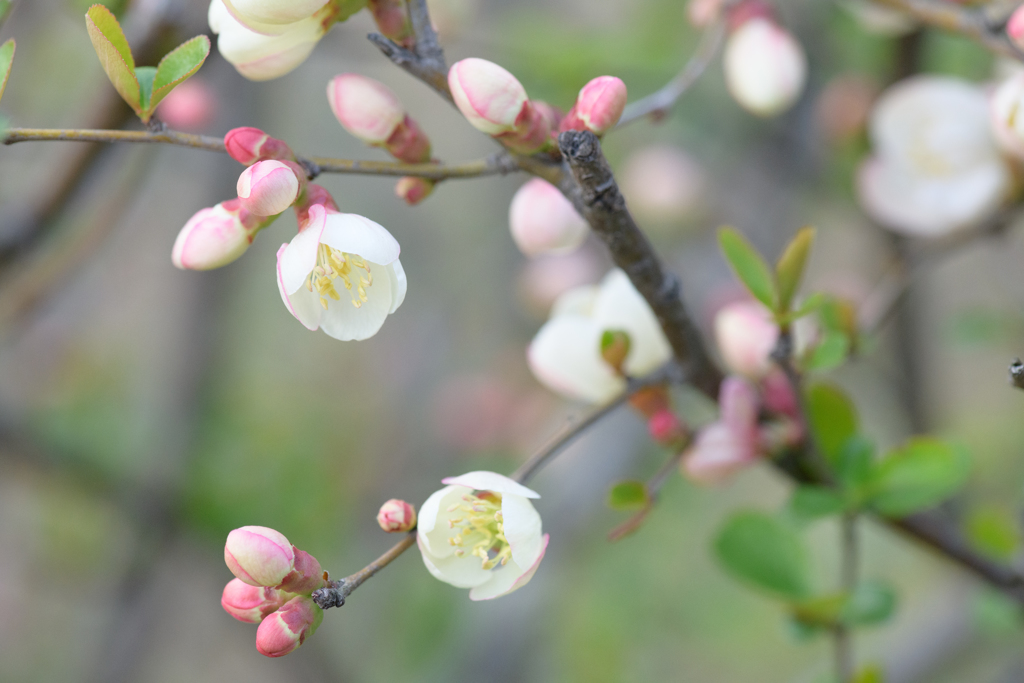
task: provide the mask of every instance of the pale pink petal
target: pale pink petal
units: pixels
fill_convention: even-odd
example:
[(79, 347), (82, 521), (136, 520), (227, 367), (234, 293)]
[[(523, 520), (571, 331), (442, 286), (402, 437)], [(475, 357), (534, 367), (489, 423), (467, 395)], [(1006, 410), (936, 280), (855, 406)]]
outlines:
[(302, 286), (290, 295), (287, 291), (283, 279), (281, 264), (282, 257), (288, 248), (289, 244), (283, 244), (277, 254), (277, 281), (280, 295), (287, 309), (297, 319), (308, 329), (315, 331), (319, 326), (322, 315), (324, 311), (319, 302), (319, 297)]
[(383, 265), (387, 265), (398, 259), (400, 254), (400, 247), (398, 242), (386, 229), (375, 222), (360, 215), (330, 212), (326, 218), (326, 225), (320, 241), (340, 251), (355, 254), (370, 262)]
[(540, 516), (527, 498), (510, 493), (505, 493), (502, 497), (502, 513), (504, 534), (510, 545), (513, 560), (520, 566), (528, 567), (534, 564), (538, 555), (541, 551), (541, 538), (542, 524)]
[[(540, 552), (535, 562), (525, 571), (521, 571), (519, 567), (512, 561), (502, 569), (494, 571), (494, 575), (488, 583), (470, 590), (470, 599), (476, 601), (490, 600), (511, 593), (527, 584), (535, 574), (544, 555), (550, 538), (546, 533), (543, 538)], [(516, 571), (511, 571), (514, 567)]]
[(289, 294), (294, 292), (304, 285), (306, 279), (316, 265), (318, 248), (326, 225), (326, 211), (322, 205), (316, 204), (309, 209), (309, 218), (304, 227), (291, 241), (285, 250), (279, 253), (278, 261), (282, 285)]

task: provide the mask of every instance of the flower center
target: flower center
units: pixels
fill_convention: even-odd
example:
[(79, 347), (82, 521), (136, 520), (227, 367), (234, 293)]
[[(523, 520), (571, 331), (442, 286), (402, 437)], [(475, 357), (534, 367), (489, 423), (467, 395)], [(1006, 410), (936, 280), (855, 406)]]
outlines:
[[(319, 295), (321, 305), (326, 311), (329, 298), (339, 302), (341, 298), (336, 288), (335, 280), (340, 280), (348, 292), (353, 306), (359, 308), (368, 300), (366, 288), (372, 285), (373, 279), (369, 265), (357, 255), (337, 250), (321, 242), (318, 249), (317, 263), (306, 281), (306, 289)], [(359, 271), (365, 271), (365, 275)]]
[(511, 549), (504, 532), (500, 493), (483, 492), (479, 495), (467, 495), (462, 498), (463, 502), (454, 504), (448, 508), (448, 512), (463, 511), (464, 516), (448, 519), (449, 527), (457, 531), (448, 540), (449, 544), (456, 547), (455, 554), (461, 558), (468, 553), (481, 559), (481, 566), (486, 571), (507, 564), (511, 556)]

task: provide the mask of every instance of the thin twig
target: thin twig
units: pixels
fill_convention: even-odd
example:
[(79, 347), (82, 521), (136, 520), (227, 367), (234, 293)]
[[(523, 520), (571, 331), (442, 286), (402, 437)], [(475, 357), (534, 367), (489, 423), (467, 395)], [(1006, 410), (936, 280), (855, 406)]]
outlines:
[(614, 542), (622, 539), (638, 530), (655, 505), (662, 489), (672, 473), (676, 471), (685, 453), (690, 441), (690, 436), (685, 441), (677, 445), (672, 454), (655, 474), (648, 481), (645, 485), (645, 490), (647, 497), (645, 505), (628, 519), (611, 530), (608, 534), (608, 539)]
[(695, 52), (676, 76), (659, 90), (641, 99), (627, 105), (617, 125), (620, 128), (644, 117), (660, 118), (694, 85), (713, 62), (723, 44), (725, 35), (725, 22), (720, 18), (704, 30)]
[(993, 52), (1018, 60), (1024, 60), (1024, 53), (1009, 40), (1005, 33), (1005, 19), (1001, 18), (993, 19), (981, 9), (938, 0), (874, 0), (879, 4), (901, 11), (923, 23), (963, 35), (974, 40)]
[[(859, 552), (857, 533), (857, 514), (848, 512), (842, 518), (840, 523), (841, 545), (840, 552), (841, 590), (845, 595), (851, 596), (856, 587), (858, 576)], [(851, 627), (841, 622), (836, 624), (833, 633), (835, 643), (836, 667), (836, 675), (840, 683), (850, 683), (854, 680), (855, 662)]]
[[(453, 178), (465, 178), (507, 174), (518, 169), (518, 165), (511, 155), (498, 153), (486, 158), (454, 165), (426, 163), (414, 164), (391, 161), (354, 160), (317, 157), (308, 158), (320, 172), (327, 173), (372, 175), (383, 176), (411, 176), (439, 180)], [(27, 141), (60, 141), (154, 143), (168, 144), (215, 152), (225, 152), (223, 138), (184, 133), (168, 130), (159, 132), (111, 130), (10, 128), (3, 141), (7, 145)]]
[(1019, 389), (1024, 390), (1024, 363), (1018, 357), (1010, 364), (1008, 373), (1011, 385)]

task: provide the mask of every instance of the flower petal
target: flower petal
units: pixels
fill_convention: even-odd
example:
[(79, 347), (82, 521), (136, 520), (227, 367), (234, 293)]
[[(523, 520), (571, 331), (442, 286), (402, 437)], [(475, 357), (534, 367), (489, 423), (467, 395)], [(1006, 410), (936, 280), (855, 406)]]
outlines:
[(619, 329), (627, 331), (630, 335), (631, 345), (629, 353), (624, 364), (625, 371), (632, 376), (640, 376), (653, 371), (668, 361), (672, 355), (671, 348), (651, 308), (621, 269), (614, 269), (606, 275), (601, 284), (599, 293), (594, 303), (593, 316), (601, 331)]
[(322, 235), (326, 224), (326, 209), (321, 205), (313, 205), (309, 210), (309, 217), (304, 226), (283, 251), (279, 251), (278, 260), (278, 266), (282, 283), (285, 289), (289, 294), (293, 293), (303, 286), (307, 277), (316, 265), (317, 254)]
[[(493, 572), (494, 575), (489, 582), (478, 587), (473, 588), (470, 592), (470, 599), (475, 601), (490, 600), (507, 594), (519, 589), (528, 583), (536, 572), (547, 548), (549, 537), (546, 533), (542, 540), (540, 552), (535, 562), (524, 571), (513, 561), (500, 570)], [(515, 568), (515, 572), (509, 571)]]
[(602, 331), (593, 320), (575, 315), (567, 315), (551, 319), (541, 327), (528, 348), (528, 359), (530, 367), (536, 377), (551, 390), (568, 397), (593, 403), (600, 403), (611, 399), (625, 388), (625, 381), (616, 375), (600, 355), (600, 340)]
[(392, 300), (392, 304), (389, 313), (394, 313), (403, 302), (407, 291), (407, 278), (399, 259), (397, 259), (386, 267), (389, 278), (391, 282)]
[(279, 290), (282, 300), (292, 315), (297, 319), (308, 329), (314, 331), (318, 329), (323, 310), (316, 295), (302, 287), (291, 294), (287, 292), (283, 277), (281, 265), (282, 256), (288, 248), (289, 244), (283, 244), (277, 253), (277, 279)]
[(368, 298), (358, 309), (354, 306), (346, 291), (342, 288), (340, 301), (329, 300), (328, 307), (321, 320), (321, 327), (325, 333), (334, 338), (344, 341), (366, 339), (375, 335), (383, 325), (392, 308), (393, 300), (390, 277), (383, 273), (388, 267), (371, 262), (371, 270), (375, 269), (380, 276), (374, 278), (372, 285), (364, 287)]
[(474, 471), (455, 477), (444, 478), (441, 483), (468, 487), (475, 490), (488, 491), (504, 494), (512, 494), (526, 498), (540, 498), (539, 494), (507, 477), (497, 473), (486, 471)]
[(387, 265), (398, 259), (400, 252), (400, 244), (384, 227), (369, 219), (356, 214), (330, 212), (327, 216), (326, 227), (320, 240), (338, 250), (358, 255), (368, 261), (378, 264)]
[(462, 486), (448, 486), (431, 495), (419, 511), (417, 532), (418, 542), (424, 547), (435, 557), (442, 558), (454, 554), (454, 548), (446, 542), (451, 533), (447, 525), (447, 520), (460, 514), (456, 511), (449, 513), (447, 508), (460, 500), (462, 496), (470, 494), (472, 489)]
[(537, 557), (542, 551), (542, 524), (540, 516), (527, 498), (511, 493), (504, 493), (502, 499), (502, 513), (504, 534), (510, 545), (513, 560), (521, 567), (528, 567), (533, 565)]
[(458, 557), (453, 554), (447, 557), (440, 558), (426, 550), (422, 542), (422, 537), (416, 536), (424, 563), (430, 573), (437, 579), (459, 588), (473, 588), (488, 582), (491, 578), (492, 571), (483, 569), (480, 559), (468, 554), (462, 557)]

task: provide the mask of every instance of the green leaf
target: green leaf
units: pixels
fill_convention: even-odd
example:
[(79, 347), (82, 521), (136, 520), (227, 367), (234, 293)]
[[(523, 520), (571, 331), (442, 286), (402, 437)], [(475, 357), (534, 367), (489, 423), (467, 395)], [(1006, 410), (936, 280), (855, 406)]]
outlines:
[(806, 598), (810, 591), (808, 554), (798, 534), (789, 526), (775, 518), (759, 512), (748, 511), (735, 514), (725, 523), (714, 544), (716, 554), (727, 570), (738, 578), (786, 599), (799, 600)]
[(764, 260), (744, 236), (733, 228), (725, 227), (719, 229), (719, 242), (722, 252), (737, 276), (755, 298), (773, 311), (777, 310), (776, 302), (777, 297), (775, 284), (772, 273)]
[(846, 360), (851, 346), (849, 338), (843, 332), (832, 331), (825, 334), (821, 341), (815, 348), (806, 362), (807, 369), (820, 370), (825, 370), (839, 366)]
[(836, 474), (840, 483), (845, 490), (859, 493), (869, 483), (873, 473), (875, 446), (871, 441), (860, 435), (854, 435), (845, 442), (839, 452), (839, 456), (836, 466)]
[(609, 492), (607, 501), (609, 506), (614, 509), (625, 510), (632, 510), (642, 508), (649, 504), (649, 497), (644, 482), (631, 480), (621, 482), (613, 486)]
[(157, 67), (155, 77), (152, 83), (152, 95), (147, 108), (147, 113), (151, 115), (162, 100), (178, 85), (196, 73), (205, 61), (209, 54), (211, 45), (209, 39), (201, 34), (182, 44), (164, 56)]
[(885, 584), (873, 581), (864, 581), (856, 586), (854, 590), (848, 597), (840, 614), (840, 618), (843, 623), (853, 626), (863, 626), (879, 624), (889, 619), (895, 610), (896, 602), (896, 595), (892, 588)]
[(804, 485), (795, 489), (789, 502), (789, 511), (798, 519), (811, 521), (843, 512), (845, 508), (845, 502), (840, 494), (828, 488), (809, 485)]
[(5, 21), (9, 13), (12, 6), (11, 0), (0, 0), (0, 26)]
[(1002, 510), (994, 507), (986, 507), (972, 511), (966, 522), (966, 530), (968, 537), (977, 548), (986, 554), (996, 559), (1007, 560), (1012, 558), (1020, 544), (1020, 533), (1016, 522), (1013, 517)]
[(109, 10), (102, 5), (93, 5), (86, 14), (86, 23), (90, 38), (103, 69), (119, 94), (135, 111), (141, 115), (142, 107), (140, 85), (135, 73), (135, 65), (126, 39), (117, 20)]
[(776, 265), (776, 274), (778, 286), (778, 311), (787, 312), (798, 289), (805, 270), (806, 262), (815, 239), (815, 229), (811, 227), (805, 227), (798, 231), (784, 251)]
[(871, 505), (883, 515), (898, 517), (933, 507), (955, 493), (965, 482), (969, 474), (970, 462), (968, 454), (961, 448), (930, 438), (911, 439), (902, 449), (893, 452), (879, 462), (871, 484), (872, 494)]
[(0, 100), (1, 100), (12, 69), (13, 62), (16, 46), (15, 40), (12, 38), (0, 45)]
[(136, 67), (136, 76), (140, 89), (141, 110), (139, 114), (143, 121), (147, 123), (150, 116), (151, 108), (149, 105), (151, 99), (153, 83), (156, 73), (156, 67)]
[(856, 433), (858, 426), (855, 408), (849, 398), (838, 388), (828, 384), (819, 383), (811, 386), (807, 391), (806, 399), (809, 422), (817, 443), (823, 454), (830, 462), (837, 463), (843, 446)]

